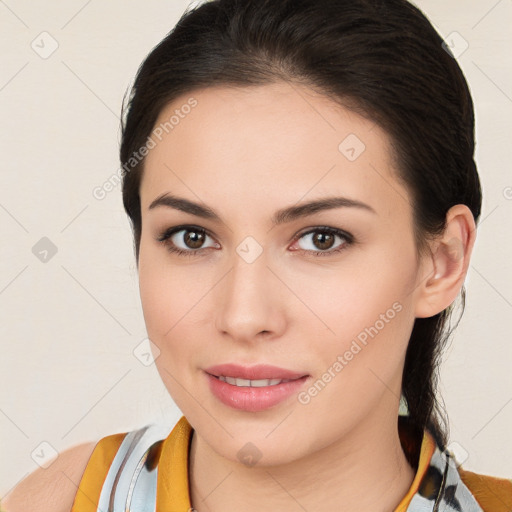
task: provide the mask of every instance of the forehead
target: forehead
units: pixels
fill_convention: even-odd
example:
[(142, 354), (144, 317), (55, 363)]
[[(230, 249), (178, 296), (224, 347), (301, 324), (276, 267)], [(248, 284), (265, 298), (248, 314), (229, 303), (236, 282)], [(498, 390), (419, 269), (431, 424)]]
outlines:
[(155, 143), (146, 158), (140, 192), (143, 211), (160, 193), (169, 192), (220, 207), (232, 206), (242, 212), (272, 203), (276, 206), (336, 194), (371, 203), (375, 209), (408, 210), (408, 194), (396, 177), (388, 135), (375, 123), (343, 107), (321, 94), (301, 85), (278, 82), (254, 87), (211, 87), (180, 96), (162, 110), (151, 136)]

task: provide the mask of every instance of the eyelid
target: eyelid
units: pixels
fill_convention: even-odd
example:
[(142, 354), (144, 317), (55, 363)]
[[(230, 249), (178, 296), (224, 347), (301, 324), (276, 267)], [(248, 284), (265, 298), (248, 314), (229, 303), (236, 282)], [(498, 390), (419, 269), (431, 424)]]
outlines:
[(311, 255), (314, 257), (326, 257), (336, 255), (355, 243), (354, 236), (342, 229), (328, 226), (316, 225), (318, 226), (309, 227), (295, 235), (293, 239), (294, 245), (307, 235), (321, 232), (330, 234), (340, 238), (344, 241), (339, 246), (323, 250), (293, 249), (295, 251)]
[(156, 238), (160, 238), (184, 229), (195, 230), (202, 232), (209, 233), (207, 229), (201, 226), (192, 224), (179, 224), (181, 225), (176, 225), (168, 227), (169, 228), (164, 228)]
[(306, 228), (295, 235), (294, 234), (293, 240), (301, 239), (304, 235), (312, 233), (321, 231), (330, 232), (334, 234), (344, 238), (348, 241), (353, 242), (355, 238), (350, 233), (342, 229), (329, 226), (325, 225), (317, 225), (312, 227)]
[[(156, 241), (164, 243), (170, 238), (180, 231), (195, 231), (204, 234), (213, 239), (215, 238), (207, 229), (196, 225), (187, 224), (170, 227), (165, 229), (159, 234), (155, 237)], [(206, 248), (202, 248), (194, 250), (191, 249), (185, 252), (193, 252), (197, 253)]]
[[(305, 228), (294, 235), (290, 241), (297, 242), (306, 235), (318, 232), (327, 232), (344, 239), (345, 243), (333, 250), (328, 249), (323, 251), (319, 250), (295, 249), (294, 252), (301, 252), (316, 256), (326, 256), (339, 253), (348, 246), (355, 243), (354, 236), (342, 229), (323, 225), (316, 225)], [(155, 237), (157, 241), (165, 244), (172, 236), (181, 231), (196, 231), (202, 233), (215, 240), (216, 243), (219, 244), (211, 233), (205, 228), (197, 225), (189, 224), (184, 224), (168, 228)], [(169, 252), (177, 253), (189, 256), (201, 255), (206, 250), (213, 247), (203, 247), (196, 249), (185, 249), (167, 244)]]

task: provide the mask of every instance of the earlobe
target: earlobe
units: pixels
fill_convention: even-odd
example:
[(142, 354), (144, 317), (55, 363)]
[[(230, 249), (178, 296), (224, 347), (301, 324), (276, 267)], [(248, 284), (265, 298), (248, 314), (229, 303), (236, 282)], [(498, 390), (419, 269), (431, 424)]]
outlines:
[(476, 236), (476, 228), (473, 215), (467, 206), (461, 204), (453, 206), (447, 213), (445, 231), (432, 242), (430, 254), (426, 256), (428, 272), (420, 284), (416, 304), (416, 317), (423, 318), (434, 316), (448, 307), (457, 297), (462, 287), (469, 265), (470, 259)]

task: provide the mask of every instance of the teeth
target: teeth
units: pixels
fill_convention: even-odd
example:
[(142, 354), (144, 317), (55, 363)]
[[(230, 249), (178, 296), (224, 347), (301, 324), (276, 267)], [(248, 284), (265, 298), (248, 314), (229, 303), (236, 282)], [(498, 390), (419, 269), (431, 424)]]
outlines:
[(271, 386), (276, 385), (282, 382), (284, 382), (280, 379), (262, 379), (260, 380), (256, 380), (250, 381), (251, 383), (251, 387), (256, 387)]
[(273, 386), (281, 383), (288, 382), (292, 379), (267, 379), (251, 380), (226, 376), (219, 376), (218, 379), (231, 385), (235, 385), (239, 387), (258, 387)]

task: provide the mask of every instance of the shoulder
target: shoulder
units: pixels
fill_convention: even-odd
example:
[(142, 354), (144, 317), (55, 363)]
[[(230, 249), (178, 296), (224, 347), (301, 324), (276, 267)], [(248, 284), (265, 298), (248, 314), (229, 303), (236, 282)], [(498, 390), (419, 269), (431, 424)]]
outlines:
[(2, 502), (4, 512), (20, 512), (30, 510), (37, 510), (41, 512), (68, 512), (71, 508), (81, 478), (97, 443), (93, 442), (88, 442), (68, 449), (60, 453), (46, 469), (40, 468), (29, 475), (16, 486)]
[(497, 477), (480, 474), (465, 470), (460, 467), (458, 469), (461, 479), (480, 505), (484, 512), (509, 512), (512, 508), (512, 479), (501, 478)]
[[(122, 492), (128, 491), (127, 499), (133, 499), (131, 486), (116, 485), (121, 478), (123, 483), (135, 481), (140, 485), (133, 490), (133, 495), (147, 493), (155, 487), (156, 468), (160, 455), (160, 449), (166, 436), (169, 432), (169, 427), (155, 424), (150, 424), (132, 431), (115, 434), (104, 437), (97, 442), (85, 443), (62, 452), (54, 459), (46, 469), (39, 469), (28, 476), (2, 501), (2, 512), (25, 512), (30, 509), (40, 512), (87, 512), (107, 509), (113, 495), (119, 500), (123, 499)], [(142, 478), (136, 478), (143, 472)]]

